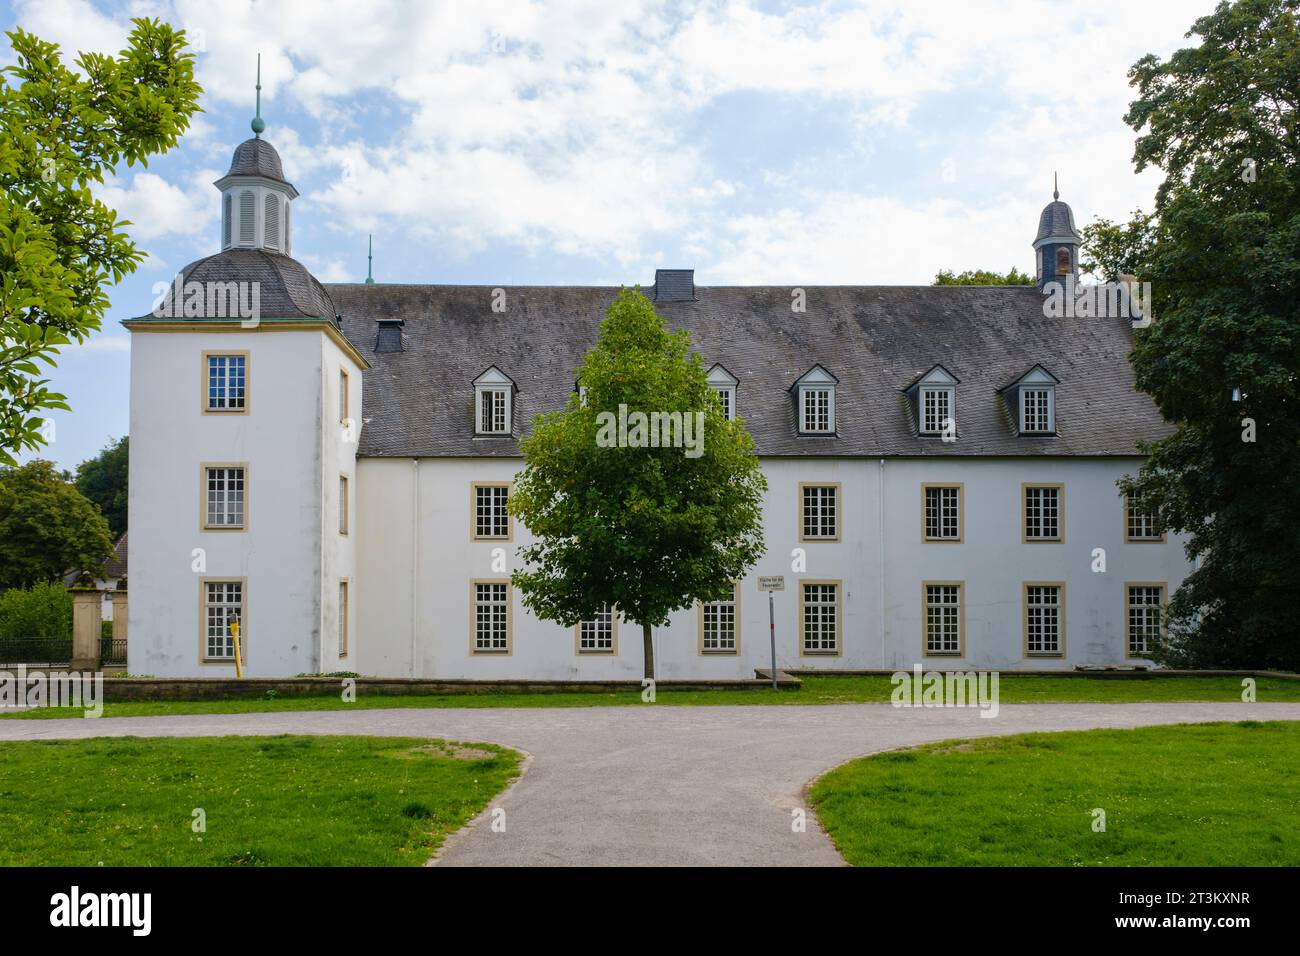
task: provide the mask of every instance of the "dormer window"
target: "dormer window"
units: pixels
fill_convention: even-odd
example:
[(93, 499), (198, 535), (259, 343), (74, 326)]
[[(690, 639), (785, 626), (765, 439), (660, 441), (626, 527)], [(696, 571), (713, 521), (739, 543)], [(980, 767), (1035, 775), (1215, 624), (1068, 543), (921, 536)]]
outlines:
[(736, 413), (736, 392), (738, 381), (722, 364), (715, 364), (708, 373), (708, 383), (716, 392), (723, 407), (724, 413), (727, 420), (734, 420)]
[(1047, 433), (1053, 431), (1051, 410), (1052, 400), (1052, 388), (1021, 388), (1020, 395), (1020, 432), (1025, 433)]
[(1024, 436), (1052, 436), (1056, 434), (1055, 411), (1055, 388), (1059, 380), (1040, 365), (1036, 365), (1027, 372), (1001, 390), (1009, 410), (1014, 417), (1018, 434)]
[(956, 438), (956, 412), (955, 407), (957, 378), (943, 366), (936, 365), (908, 385), (905, 390), (914, 417), (913, 422), (918, 434), (927, 437)]
[(795, 395), (798, 430), (800, 435), (833, 435), (836, 430), (835, 387), (839, 381), (821, 365), (816, 365), (797, 380), (792, 389)]
[(474, 380), (475, 392), (475, 434), (480, 435), (511, 435), (514, 382), (493, 365)]
[(948, 423), (952, 422), (953, 389), (946, 387), (922, 387), (921, 392), (921, 400), (922, 418), (920, 432), (927, 435), (938, 435), (944, 432)]

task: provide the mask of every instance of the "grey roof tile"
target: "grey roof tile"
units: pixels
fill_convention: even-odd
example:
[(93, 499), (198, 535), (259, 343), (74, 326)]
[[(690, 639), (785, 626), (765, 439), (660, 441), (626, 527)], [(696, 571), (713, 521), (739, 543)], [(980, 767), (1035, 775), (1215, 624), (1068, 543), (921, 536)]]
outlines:
[[(788, 287), (696, 287), (697, 301), (656, 304), (668, 326), (689, 329), (706, 368), (721, 362), (737, 379), (737, 409), (755, 439), (758, 454), (770, 456), (1108, 456), (1140, 454), (1137, 444), (1169, 433), (1149, 396), (1137, 392), (1127, 354), (1131, 345), (1129, 323), (1120, 319), (1044, 317), (1041, 292), (1030, 286), (951, 286), (807, 287), (807, 314), (791, 313)], [(493, 313), (491, 287), (343, 283), (327, 287), (343, 318), (344, 333), (375, 366), (364, 377), (362, 456), (518, 456), (516, 439), (473, 437), (473, 378), (493, 364), (516, 381), (516, 434), (540, 412), (561, 408), (574, 388), (574, 372), (618, 290), (607, 287), (507, 287), (507, 312)], [(918, 437), (901, 390), (937, 363), (959, 378), (956, 402), (959, 441), (952, 443)], [(1056, 415), (1059, 438), (1019, 438), (998, 389), (1038, 362), (1057, 377)], [(818, 362), (839, 379), (836, 394), (837, 437), (799, 437), (789, 387)], [(405, 351), (374, 354), (377, 321), (403, 318)]]
[(268, 141), (258, 138), (253, 138), (245, 141), (237, 146), (233, 154), (230, 168), (226, 175), (231, 176), (241, 175), (262, 177), (287, 184), (283, 171), (281, 160), (275, 148)]
[[(261, 249), (230, 249), (190, 263), (180, 271), (181, 283), (197, 282), (202, 283), (257, 282), (260, 313), (263, 318), (319, 318), (334, 319), (337, 312), (329, 294), (301, 263), (289, 256)], [(184, 299), (178, 309), (174, 301), (175, 287), (174, 281), (161, 306), (164, 315), (183, 318)], [(160, 318), (153, 313), (138, 317), (141, 322)], [(371, 340), (362, 349), (368, 353), (373, 344)], [(224, 316), (203, 316), (215, 319)]]

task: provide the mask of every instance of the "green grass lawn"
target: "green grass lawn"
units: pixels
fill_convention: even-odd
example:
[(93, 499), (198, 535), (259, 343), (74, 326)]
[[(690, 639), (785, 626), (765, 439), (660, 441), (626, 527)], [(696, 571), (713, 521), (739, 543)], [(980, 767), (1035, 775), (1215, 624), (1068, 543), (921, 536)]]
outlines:
[[(356, 703), (344, 703), (339, 695), (184, 701), (151, 701), (106, 703), (103, 716), (132, 716), (377, 708), (651, 706), (642, 703), (639, 689), (609, 693), (476, 693), (432, 695), (387, 695), (359, 693)], [(1240, 701), (1242, 692), (1241, 679), (1222, 677), (1129, 677), (1123, 678), (1003, 675), (1000, 681), (1000, 703), (1053, 702)], [(893, 686), (888, 676), (848, 676), (820, 675), (804, 677), (801, 689), (709, 690), (661, 690), (657, 695), (657, 705), (708, 705), (888, 703)], [(1300, 680), (1261, 677), (1257, 682), (1258, 701), (1300, 701)], [(79, 711), (41, 709), (5, 714), (0, 717), (37, 719), (81, 716)]]
[[(969, 865), (1300, 866), (1300, 722), (1244, 722), (1042, 734), (948, 742), (858, 759), (829, 773), (813, 785), (811, 799), (827, 832), (850, 864), (866, 866)], [(1094, 808), (1105, 810), (1105, 832), (1093, 832)]]
[[(320, 737), (102, 738), (71, 741), (0, 742), (0, 866), (289, 865), (423, 865), (445, 838), (483, 809), (518, 773), (518, 754), (492, 745), (403, 738)], [(206, 833), (192, 832), (195, 808), (206, 812)]]

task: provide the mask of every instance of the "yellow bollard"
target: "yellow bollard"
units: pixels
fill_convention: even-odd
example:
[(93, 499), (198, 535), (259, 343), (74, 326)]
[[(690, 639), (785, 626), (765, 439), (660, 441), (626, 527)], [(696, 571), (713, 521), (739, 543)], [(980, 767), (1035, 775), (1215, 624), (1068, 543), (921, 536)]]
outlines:
[(230, 622), (230, 628), (234, 644), (234, 659), (237, 679), (242, 679), (241, 652), (239, 633), (239, 622), (237, 619)]

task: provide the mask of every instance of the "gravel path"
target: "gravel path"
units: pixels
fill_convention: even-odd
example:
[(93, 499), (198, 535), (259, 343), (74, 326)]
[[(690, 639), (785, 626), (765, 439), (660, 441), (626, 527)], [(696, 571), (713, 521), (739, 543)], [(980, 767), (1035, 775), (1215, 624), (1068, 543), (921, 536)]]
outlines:
[(486, 815), (447, 842), (437, 865), (838, 865), (842, 862), (810, 813), (806, 832), (793, 832), (791, 811), (804, 808), (803, 788), (819, 774), (855, 756), (946, 738), (1224, 720), (1300, 719), (1300, 703), (1004, 704), (997, 718), (987, 719), (968, 709), (896, 709), (886, 705), (764, 706), (465, 709), (400, 709), (55, 720), (0, 720), (0, 740), (72, 738), (103, 736), (196, 736), (306, 734), (421, 736), (501, 743), (531, 756), (525, 776), (493, 804), (504, 809), (505, 832), (494, 832)]

